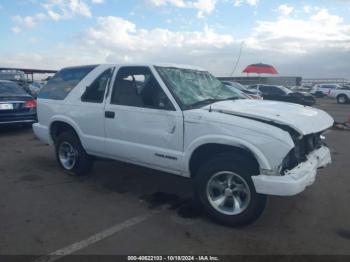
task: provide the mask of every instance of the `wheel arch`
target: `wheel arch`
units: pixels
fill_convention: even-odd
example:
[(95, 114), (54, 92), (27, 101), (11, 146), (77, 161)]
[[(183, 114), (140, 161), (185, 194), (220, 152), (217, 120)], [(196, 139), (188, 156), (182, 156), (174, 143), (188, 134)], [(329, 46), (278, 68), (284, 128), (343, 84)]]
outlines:
[(70, 131), (74, 132), (77, 136), (79, 139), (80, 137), (81, 131), (77, 125), (72, 121), (67, 118), (57, 117), (51, 121), (49, 129), (50, 137), (50, 139), (54, 144), (59, 134), (66, 131)]
[(200, 139), (200, 141), (196, 141), (190, 145), (185, 156), (186, 167), (186, 171), (189, 176), (193, 177), (199, 167), (199, 163), (207, 159), (215, 154), (223, 153), (228, 152), (237, 153), (241, 153), (253, 159), (256, 163), (260, 169), (266, 169), (270, 171), (271, 167), (268, 161), (262, 152), (258, 148), (251, 144), (245, 141), (231, 138), (216, 137), (211, 139), (205, 138)]
[(343, 96), (347, 98), (349, 101), (349, 96), (348, 95), (344, 93), (341, 93), (336, 96), (337, 100), (340, 96)]

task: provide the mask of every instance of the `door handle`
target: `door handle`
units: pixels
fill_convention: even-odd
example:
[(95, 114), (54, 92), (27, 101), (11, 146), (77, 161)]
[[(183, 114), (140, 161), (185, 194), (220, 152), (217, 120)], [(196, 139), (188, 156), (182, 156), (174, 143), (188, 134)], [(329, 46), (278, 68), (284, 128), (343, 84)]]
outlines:
[(105, 118), (109, 118), (114, 119), (115, 117), (115, 112), (111, 111), (105, 111)]

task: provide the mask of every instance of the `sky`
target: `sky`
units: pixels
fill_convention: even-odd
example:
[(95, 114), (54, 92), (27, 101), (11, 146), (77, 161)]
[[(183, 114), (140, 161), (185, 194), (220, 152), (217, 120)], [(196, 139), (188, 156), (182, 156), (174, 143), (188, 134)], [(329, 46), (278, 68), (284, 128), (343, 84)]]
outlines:
[(4, 0), (0, 0), (0, 67), (26, 67), (42, 69), (57, 69), (75, 65), (109, 63), (147, 63), (154, 62), (187, 64), (199, 66), (208, 70), (218, 76), (241, 76), (243, 70), (248, 64), (261, 62), (274, 65), (281, 75), (287, 76), (318, 77), (338, 77), (350, 79), (350, 0), (229, 0)]

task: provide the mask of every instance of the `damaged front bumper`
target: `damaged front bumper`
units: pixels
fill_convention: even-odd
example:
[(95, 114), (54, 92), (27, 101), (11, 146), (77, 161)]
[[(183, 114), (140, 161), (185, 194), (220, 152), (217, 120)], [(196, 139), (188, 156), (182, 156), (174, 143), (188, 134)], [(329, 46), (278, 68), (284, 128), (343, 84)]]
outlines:
[(307, 161), (300, 164), (292, 170), (286, 172), (284, 176), (274, 176), (260, 175), (252, 177), (255, 188), (257, 193), (269, 195), (288, 196), (295, 195), (305, 190), (306, 187), (312, 185), (316, 178), (317, 173), (317, 169), (324, 167), (331, 163), (331, 157), (330, 150), (324, 146), (319, 149), (309, 154), (307, 158)]

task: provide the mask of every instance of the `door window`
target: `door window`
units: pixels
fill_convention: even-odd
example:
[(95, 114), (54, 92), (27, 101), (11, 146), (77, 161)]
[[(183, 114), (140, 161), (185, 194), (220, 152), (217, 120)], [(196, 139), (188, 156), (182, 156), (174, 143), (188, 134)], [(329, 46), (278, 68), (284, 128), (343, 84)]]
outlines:
[(174, 107), (160, 86), (158, 82), (153, 75), (149, 68), (145, 67), (123, 67), (118, 71), (114, 85), (112, 94), (111, 103), (114, 104), (135, 107), (139, 107), (157, 109), (168, 110), (175, 111)]
[(271, 93), (271, 90), (269, 86), (259, 86), (259, 91), (263, 93), (261, 94), (268, 95)]
[(274, 95), (285, 95), (285, 92), (284, 92), (280, 89), (277, 87), (271, 86), (269, 87), (270, 89), (270, 93)]
[(82, 97), (82, 101), (84, 102), (97, 103), (102, 103), (104, 99), (104, 97), (105, 91), (110, 79), (112, 71), (112, 69), (107, 69), (109, 70), (104, 71), (91, 85), (87, 87), (85, 92)]
[(328, 89), (335, 89), (338, 87), (335, 85), (322, 85), (321, 88)]

